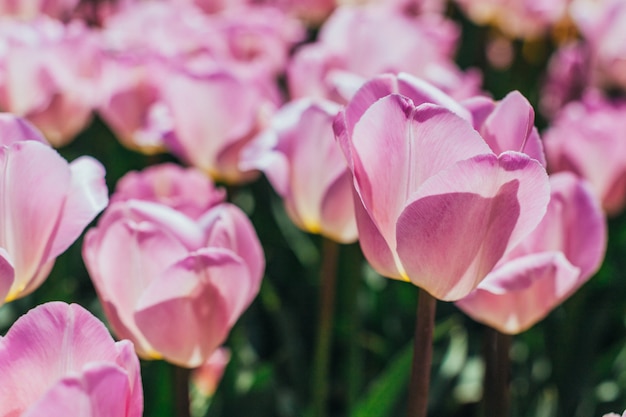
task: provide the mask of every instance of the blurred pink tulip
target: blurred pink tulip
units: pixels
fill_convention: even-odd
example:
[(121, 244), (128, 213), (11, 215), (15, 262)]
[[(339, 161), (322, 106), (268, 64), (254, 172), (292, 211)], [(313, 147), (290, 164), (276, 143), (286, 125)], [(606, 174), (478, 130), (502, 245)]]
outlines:
[[(193, 190), (188, 184), (174, 185), (171, 181), (183, 181), (197, 174), (181, 175), (168, 179), (156, 170), (174, 171), (168, 165), (147, 170), (147, 178), (142, 181), (137, 178), (145, 173), (135, 173), (133, 181), (121, 180), (121, 198), (111, 197), (115, 202), (105, 211), (96, 228), (89, 230), (84, 240), (83, 257), (110, 323), (118, 336), (132, 340), (140, 356), (152, 359), (162, 358), (178, 365), (192, 368), (202, 365), (225, 339), (230, 329), (258, 292), (264, 268), (263, 252), (250, 221), (237, 207), (226, 203), (209, 206), (199, 217), (193, 218), (169, 205), (188, 208), (197, 204), (198, 195), (205, 195), (213, 186), (207, 178), (203, 186)], [(146, 192), (145, 184), (152, 184), (155, 193)], [(166, 197), (159, 191), (163, 186), (176, 192), (165, 192)], [(130, 199), (129, 191), (138, 190), (136, 199)], [(221, 193), (208, 199), (211, 203), (221, 198)], [(182, 192), (186, 193), (190, 203), (185, 203)]]
[(44, 138), (27, 122), (8, 114), (0, 114), (0, 160), (4, 184), (0, 189), (0, 198), (4, 203), (0, 216), (0, 293), (0, 304), (27, 295), (41, 285), (52, 268), (55, 258), (65, 251), (79, 236), (83, 230), (108, 203), (107, 190), (104, 180), (104, 168), (95, 160), (89, 157), (80, 157), (69, 164), (45, 142)]
[(441, 16), (432, 15), (412, 18), (393, 8), (385, 7), (345, 7), (337, 8), (321, 28), (317, 42), (305, 45), (297, 50), (288, 68), (288, 83), (290, 94), (295, 98), (306, 97), (327, 98), (344, 104), (367, 79), (382, 73), (403, 71), (425, 79), (451, 94), (463, 98), (477, 94), (480, 77), (471, 72), (464, 73), (452, 62), (459, 35), (459, 28), (451, 21)]
[(588, 92), (581, 101), (571, 102), (558, 113), (552, 125), (544, 134), (544, 143), (551, 172), (570, 171), (589, 181), (600, 200), (605, 211), (610, 215), (618, 215), (626, 204), (626, 139), (623, 133), (626, 129), (626, 102), (622, 100), (608, 100), (596, 92)]
[[(417, 105), (409, 98), (396, 92), (389, 93), (389, 85), (399, 91), (401, 84), (382, 82), (395, 80), (386, 76), (372, 80), (359, 91), (335, 121), (335, 131), (353, 176), (356, 216), (360, 243), (367, 260), (381, 275), (413, 282), (437, 298), (450, 301), (462, 298), (477, 286), (507, 250), (514, 246), (535, 228), (545, 213), (549, 197), (549, 186), (546, 172), (539, 162), (520, 152), (508, 150), (496, 155), (468, 120), (458, 115), (468, 112), (459, 105), (447, 107), (429, 103)], [(444, 104), (446, 95), (431, 87), (424, 90), (422, 96), (439, 96)]]
[(602, 262), (606, 248), (607, 235), (606, 224), (599, 202), (587, 184), (570, 173), (559, 173), (551, 176), (551, 197), (547, 213), (537, 228), (512, 250), (504, 256), (473, 292), (456, 303), (459, 308), (476, 320), (489, 325), (504, 333), (517, 334), (531, 327), (572, 294), (596, 272)]
[(625, 412), (621, 415), (614, 413), (605, 414), (603, 417), (626, 417), (626, 411), (623, 411)]
[(0, 27), (0, 106), (3, 110), (25, 117), (44, 133), (49, 142), (56, 147), (67, 144), (90, 122), (92, 111), (98, 100), (96, 81), (99, 71), (98, 46), (96, 35), (87, 27), (78, 22), (73, 22), (67, 25), (41, 15), (38, 19), (27, 22), (4, 20)]
[(356, 225), (352, 200), (352, 190), (350, 174), (340, 148), (335, 141), (332, 126), (333, 119), (340, 110), (340, 106), (330, 101), (301, 99), (287, 104), (275, 114), (269, 129), (258, 137), (244, 149), (240, 167), (262, 170), (284, 201), (288, 215), (298, 227), (311, 233), (318, 233), (339, 242), (346, 243), (355, 241), (357, 237)]
[(143, 409), (143, 398), (139, 362), (132, 345), (129, 341), (114, 342), (104, 325), (100, 321), (79, 305), (54, 302), (38, 306), (16, 321), (5, 336), (0, 338), (0, 417), (69, 416), (94, 417), (141, 417)]
[(27, 1), (19, 0), (0, 0), (0, 15), (16, 17), (22, 19), (33, 19), (43, 14), (45, 14), (53, 18), (64, 21), (69, 20), (73, 12), (80, 0), (31, 0)]
[(536, 38), (541, 36), (553, 25), (565, 17), (570, 0), (553, 0), (549, 1), (537, 0), (455, 0), (471, 20), (480, 25), (490, 24), (496, 27), (509, 37)]
[(192, 372), (191, 379), (192, 382), (201, 394), (206, 397), (211, 397), (215, 392), (221, 380), (226, 367), (230, 360), (231, 355), (229, 349), (222, 347), (216, 350), (209, 358), (206, 362)]

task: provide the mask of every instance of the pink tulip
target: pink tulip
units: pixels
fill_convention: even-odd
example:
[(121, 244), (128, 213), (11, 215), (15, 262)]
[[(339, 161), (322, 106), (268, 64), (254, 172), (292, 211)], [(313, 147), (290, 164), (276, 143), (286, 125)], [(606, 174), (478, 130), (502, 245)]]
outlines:
[(588, 92), (581, 101), (571, 102), (557, 115), (552, 126), (544, 134), (546, 152), (551, 172), (570, 171), (590, 182), (592, 187), (602, 202), (603, 209), (610, 215), (615, 215), (621, 212), (626, 204), (626, 141), (622, 133), (626, 130), (626, 102), (622, 100), (609, 100), (594, 92)]
[(0, 0), (0, 15), (5, 15), (15, 17), (22, 19), (33, 19), (43, 14), (64, 21), (69, 19), (80, 0), (31, 0), (27, 1), (19, 0)]
[(79, 236), (87, 225), (107, 204), (107, 190), (104, 180), (104, 168), (91, 157), (81, 157), (69, 164), (54, 150), (47, 145), (44, 138), (27, 122), (8, 114), (0, 114), (0, 162), (5, 183), (0, 189), (1, 199), (4, 203), (0, 216), (0, 304), (27, 295), (41, 285), (52, 268), (55, 258), (67, 249)]
[(495, 26), (509, 37), (536, 38), (542, 36), (549, 28), (565, 16), (569, 0), (553, 0), (549, 1), (537, 0), (455, 0), (467, 14), (471, 20), (480, 25), (491, 24)]
[(16, 321), (5, 336), (0, 338), (0, 417), (68, 416), (95, 417), (141, 417), (143, 409), (143, 398), (139, 362), (130, 341), (114, 342), (104, 325), (100, 321), (79, 305), (54, 302), (38, 306)]
[(73, 22), (67, 25), (41, 15), (37, 20), (26, 22), (4, 20), (0, 26), (0, 43), (3, 52), (0, 57), (0, 105), (3, 109), (26, 118), (44, 133), (49, 142), (57, 147), (67, 144), (90, 122), (92, 110), (98, 99), (97, 89), (95, 83), (99, 70), (98, 49), (96, 36), (90, 29), (78, 22)]
[(284, 200), (287, 212), (294, 223), (302, 229), (311, 233), (318, 233), (337, 241), (345, 243), (356, 241), (357, 233), (353, 207), (350, 175), (339, 146), (335, 142), (331, 123), (341, 107), (331, 101), (302, 99), (286, 105), (273, 117), (271, 127), (243, 150), (242, 167), (261, 170), (265, 173), (275, 189)]
[(344, 104), (367, 79), (382, 73), (403, 71), (425, 79), (457, 97), (465, 98), (477, 94), (480, 77), (470, 72), (464, 73), (452, 62), (459, 35), (459, 28), (451, 21), (435, 15), (412, 18), (394, 8), (386, 7), (341, 7), (336, 10), (321, 28), (317, 43), (306, 44), (297, 50), (288, 68), (288, 82), (290, 94), (295, 98), (306, 97), (327, 98)]
[(224, 371), (230, 360), (231, 355), (229, 349), (221, 347), (217, 349), (209, 358), (206, 362), (192, 372), (191, 379), (192, 382), (201, 394), (206, 397), (211, 397), (215, 392), (223, 375)]
[(626, 417), (626, 411), (623, 411), (625, 412), (621, 415), (614, 413), (605, 414), (603, 417)]
[[(404, 95), (389, 91), (389, 85), (399, 91), (401, 83), (386, 83), (387, 76), (372, 80), (359, 91), (335, 121), (335, 131), (353, 176), (356, 215), (360, 244), (367, 259), (378, 272), (387, 277), (410, 281), (441, 300), (454, 300), (464, 297), (478, 285), (507, 250), (514, 246), (533, 230), (544, 215), (549, 197), (549, 186), (546, 172), (539, 162), (520, 152), (508, 150), (496, 155), (468, 120), (460, 116), (465, 110), (458, 105), (449, 107), (429, 103), (417, 105)], [(424, 90), (421, 97), (436, 96), (430, 91)]]
[[(182, 175), (163, 181), (165, 177), (156, 170), (173, 171), (170, 165), (134, 175), (134, 184), (144, 183), (139, 188), (128, 184), (132, 181), (122, 180), (121, 197), (112, 196), (114, 201), (105, 212), (97, 226), (86, 234), (83, 250), (83, 257), (111, 326), (119, 337), (132, 340), (139, 355), (149, 359), (163, 358), (178, 365), (192, 368), (199, 366), (224, 342), (230, 329), (258, 292), (264, 268), (263, 252), (250, 221), (237, 207), (226, 203), (210, 206), (196, 219), (166, 204), (188, 208), (197, 205), (198, 195), (204, 195), (213, 187), (208, 179), (195, 190), (187, 184), (173, 185), (172, 181), (183, 181), (197, 174)], [(145, 191), (146, 184), (152, 184), (155, 193)], [(138, 191), (135, 199), (129, 199), (132, 188)], [(221, 193), (207, 200), (214, 202), (222, 197)], [(162, 187), (178, 191), (161, 193)], [(144, 174), (148, 177), (140, 181), (136, 177)], [(149, 200), (139, 199), (147, 195)], [(184, 202), (185, 196), (190, 202)]]
[(510, 252), (506, 254), (473, 292), (455, 304), (475, 320), (489, 325), (504, 333), (517, 334), (531, 327), (572, 294), (596, 272), (602, 261), (606, 247), (606, 223), (599, 202), (587, 184), (570, 173), (561, 173), (551, 176), (551, 197), (547, 213), (537, 228)]

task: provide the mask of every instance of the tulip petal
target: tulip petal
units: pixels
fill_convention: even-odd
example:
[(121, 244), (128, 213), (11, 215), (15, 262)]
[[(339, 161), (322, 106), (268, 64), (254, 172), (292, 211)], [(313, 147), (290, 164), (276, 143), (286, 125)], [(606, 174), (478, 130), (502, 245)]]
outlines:
[(63, 210), (61, 219), (49, 254), (49, 258), (55, 258), (62, 253), (78, 238), (85, 228), (95, 217), (101, 211), (105, 208), (108, 202), (108, 191), (104, 179), (105, 172), (103, 166), (93, 158), (87, 157), (81, 157), (70, 163), (70, 168), (72, 177), (69, 192)]
[(225, 339), (231, 326), (250, 301), (248, 296), (250, 283), (245, 265), (233, 252), (221, 249), (201, 249), (174, 265), (157, 278), (145, 292), (138, 303), (135, 318), (138, 326), (149, 341), (167, 360), (182, 366), (193, 368), (201, 365)]
[(35, 141), (24, 141), (0, 149), (0, 166), (3, 173), (3, 179), (0, 185), (0, 246), (10, 253), (15, 270), (15, 281), (9, 297), (16, 298), (44, 263), (49, 260), (50, 241), (57, 226), (71, 182), (69, 165), (58, 153), (48, 146)]
[(322, 234), (342, 243), (349, 243), (353, 242), (357, 239), (358, 233), (355, 218), (352, 187), (352, 175), (346, 170), (329, 186), (322, 200), (321, 217), (323, 219), (322, 228)]
[(397, 252), (407, 274), (414, 284), (425, 289), (437, 298), (444, 300), (455, 300), (463, 297), (476, 287), (495, 265), (507, 249), (515, 245), (535, 228), (545, 213), (549, 197), (549, 183), (544, 169), (535, 161), (522, 154), (511, 152), (506, 152), (499, 157), (492, 155), (482, 155), (466, 161), (462, 161), (432, 178), (420, 187), (400, 216), (397, 225)]
[(9, 113), (0, 113), (0, 140), (1, 144), (7, 146), (19, 141), (31, 140), (47, 144), (47, 142), (40, 132), (29, 122), (25, 119), (17, 117)]
[(160, 226), (144, 221), (125, 218), (126, 204), (117, 202), (103, 217), (97, 229), (90, 230), (85, 237), (83, 249), (83, 258), (96, 287), (106, 313), (118, 337), (135, 340), (138, 353), (148, 358), (154, 351), (137, 328), (133, 318), (135, 306), (144, 291), (161, 272), (177, 261), (185, 257), (188, 251), (184, 244)]
[(559, 252), (543, 252), (512, 260), (490, 273), (477, 289), (464, 298), (456, 302), (457, 306), (474, 319), (505, 333), (516, 334), (524, 331), (542, 319), (585, 281), (580, 279), (580, 269), (574, 266)]
[[(4, 338), (0, 338), (0, 415), (9, 415), (17, 409), (17, 415), (43, 396), (51, 384), (72, 372), (78, 372), (87, 364), (94, 361), (116, 362), (116, 354), (115, 343), (102, 323), (80, 306), (55, 302), (38, 306), (17, 320)], [(30, 383), (24, 384), (24, 379)]]
[(12, 286), (14, 281), (15, 276), (15, 272), (10, 260), (10, 256), (4, 249), (0, 248), (0, 306), (2, 305), (7, 297)]
[(368, 212), (386, 240), (391, 246), (395, 241), (395, 223), (407, 200), (428, 178), (459, 161), (481, 154), (490, 153), (489, 148), (469, 123), (442, 107), (430, 105), (413, 106), (409, 100), (397, 95), (390, 95), (379, 100), (368, 109), (355, 127), (353, 134), (353, 153), (355, 185)]
[(130, 387), (128, 377), (125, 370), (110, 364), (93, 364), (79, 377), (65, 377), (53, 387), (25, 413), (23, 417), (38, 417), (43, 415), (60, 416), (73, 416), (90, 417), (133, 416), (140, 417), (142, 413), (128, 413), (127, 409), (129, 400)]
[(542, 144), (539, 135), (534, 127), (534, 111), (531, 105), (525, 97), (517, 91), (510, 93), (496, 105), (493, 111), (486, 119), (482, 131), (485, 139), (495, 154), (499, 154), (505, 151), (516, 151), (524, 153), (537, 160), (545, 167), (546, 163)]

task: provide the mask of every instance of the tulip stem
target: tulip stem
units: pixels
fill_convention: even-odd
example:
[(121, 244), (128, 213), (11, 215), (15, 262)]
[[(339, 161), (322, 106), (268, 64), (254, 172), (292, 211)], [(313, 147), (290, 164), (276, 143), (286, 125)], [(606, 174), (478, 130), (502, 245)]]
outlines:
[(190, 405), (189, 382), (191, 370), (189, 369), (174, 365), (174, 373), (173, 377), (174, 381), (175, 411), (175, 416), (180, 417), (190, 417)]
[(485, 371), (483, 395), (483, 408), (485, 416), (498, 416), (505, 417), (509, 415), (509, 400), (510, 394), (509, 390), (510, 368), (509, 353), (512, 340), (511, 335), (504, 334), (488, 326), (485, 330), (485, 344), (484, 348), (485, 362)]
[(408, 402), (408, 417), (426, 417), (428, 409), (428, 402), (433, 345), (433, 335), (435, 323), (436, 299), (426, 291), (420, 289), (418, 299), (417, 314), (414, 341), (414, 349), (411, 378), (409, 387)]
[(327, 415), (327, 400), (329, 388), (328, 380), (329, 366), (330, 350), (332, 338), (332, 330), (335, 302), (336, 280), (336, 273), (338, 261), (339, 245), (330, 239), (324, 238), (322, 249), (322, 263), (320, 271), (320, 281), (319, 316), (317, 340), (314, 356), (314, 360), (312, 374), (312, 394), (314, 415), (317, 417), (323, 417)]

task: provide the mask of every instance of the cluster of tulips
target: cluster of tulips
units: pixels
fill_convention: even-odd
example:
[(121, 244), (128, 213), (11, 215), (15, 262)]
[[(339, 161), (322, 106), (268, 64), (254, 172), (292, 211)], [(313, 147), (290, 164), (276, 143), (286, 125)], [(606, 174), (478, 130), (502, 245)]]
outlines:
[[(533, 327), (590, 279), (602, 265), (608, 241), (606, 216), (619, 216), (626, 203), (626, 3), (620, 0), (455, 0), (375, 0), (359, 2), (332, 0), (218, 0), (0, 1), (0, 110), (0, 248), (0, 307), (32, 293), (47, 279), (57, 258), (82, 236), (82, 257), (114, 339), (102, 322), (80, 305), (52, 302), (37, 306), (16, 321), (0, 340), (0, 417), (37, 416), (139, 417), (144, 413), (140, 360), (163, 360), (194, 372), (194, 381), (208, 395), (215, 390), (229, 357), (224, 345), (233, 326), (259, 293), (265, 272), (265, 251), (246, 212), (228, 200), (227, 191), (255, 181), (263, 174), (280, 197), (290, 221), (304, 231), (344, 245), (357, 241), (368, 263), (378, 274), (420, 287), (413, 368), (409, 392), (409, 416), (427, 416), (435, 300), (452, 302), (471, 318), (496, 330), (499, 338), (493, 357), (508, 356), (508, 337)], [(478, 68), (462, 69), (454, 60), (462, 34), (449, 10), (490, 28), (484, 55), (492, 68), (505, 68), (515, 59), (516, 42), (532, 60), (532, 46), (547, 39), (555, 45), (541, 89), (539, 107), (549, 126), (541, 132), (535, 126), (535, 109), (518, 90), (496, 101), (482, 88), (483, 76)], [(54, 149), (69, 145), (96, 117), (103, 122), (127, 149), (152, 156), (167, 152), (176, 163), (160, 163), (124, 174), (110, 195), (105, 180), (105, 166), (89, 155), (68, 162)], [(312, 373), (327, 377), (332, 297), (335, 276), (332, 271), (322, 277), (326, 296), (321, 302), (318, 354)], [(507, 415), (508, 364), (487, 359), (486, 382), (497, 392), (485, 391), (486, 411)], [(327, 392), (315, 391), (316, 415), (327, 415)], [(179, 417), (190, 414), (184, 398)], [(496, 366), (496, 380), (490, 380), (489, 366)]]

